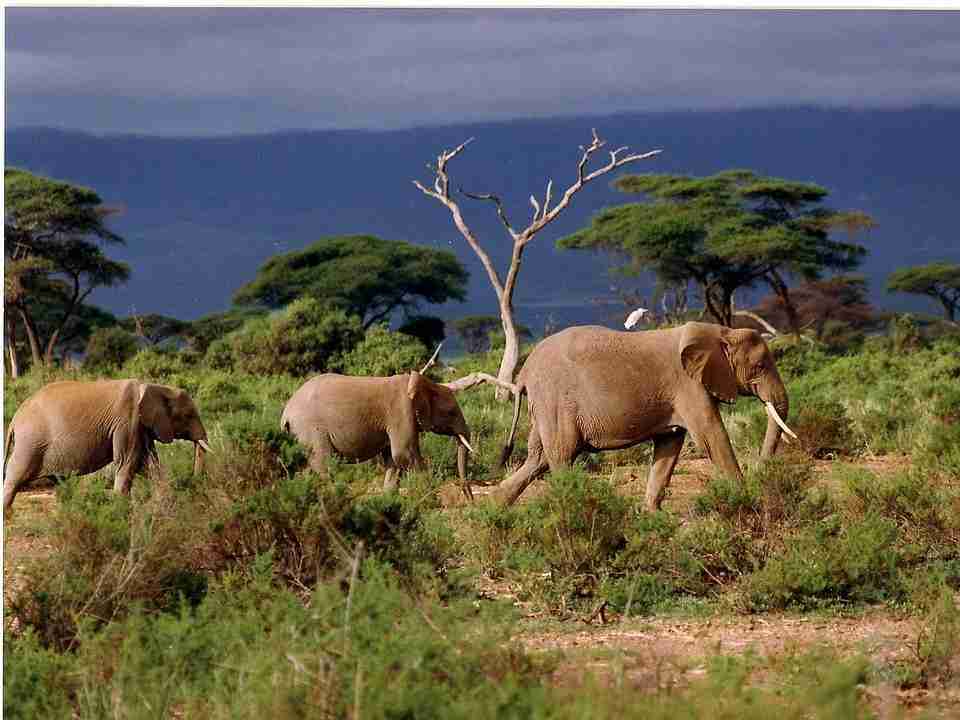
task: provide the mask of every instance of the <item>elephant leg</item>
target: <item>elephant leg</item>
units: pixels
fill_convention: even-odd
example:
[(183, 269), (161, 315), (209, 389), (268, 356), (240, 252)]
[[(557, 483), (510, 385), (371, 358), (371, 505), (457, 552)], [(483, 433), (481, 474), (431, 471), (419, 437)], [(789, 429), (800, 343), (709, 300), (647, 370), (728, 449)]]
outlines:
[(679, 429), (666, 435), (661, 435), (654, 438), (654, 457), (650, 468), (646, 490), (645, 503), (646, 510), (651, 511), (659, 510), (666, 490), (668, 486), (685, 441), (686, 431)]
[(381, 457), (386, 469), (384, 479), (383, 492), (393, 492), (398, 489), (400, 470), (393, 461), (389, 448), (385, 448), (381, 453)]
[(129, 494), (132, 486), (132, 482), (136, 469), (135, 463), (129, 462), (125, 462), (120, 465), (115, 473), (114, 491), (125, 495)]
[(310, 469), (324, 479), (328, 478), (328, 460), (335, 455), (335, 450), (330, 440), (329, 435), (325, 432), (318, 432), (313, 441), (309, 445), (311, 450), (308, 465)]
[(3, 508), (6, 512), (11, 506), (15, 496), (21, 487), (38, 477), (42, 469), (43, 463), (42, 454), (36, 452), (22, 441), (19, 453), (16, 445), (7, 463), (4, 481), (3, 502)]
[(512, 505), (529, 485), (533, 481), (544, 474), (550, 468), (545, 458), (542, 444), (536, 424), (532, 423), (528, 441), (527, 457), (523, 465), (494, 489), (492, 496), (495, 501), (503, 505)]
[(547, 424), (543, 429), (541, 441), (543, 445), (543, 451), (551, 471), (570, 467), (580, 454), (583, 447), (582, 438), (575, 414), (571, 411), (560, 415), (555, 424)]
[(144, 450), (137, 437), (128, 431), (117, 431), (113, 437), (113, 459), (116, 465), (114, 485), (114, 491), (123, 494), (129, 494), (134, 476), (141, 466), (148, 461), (148, 457), (143, 457)]
[(693, 402), (682, 413), (687, 429), (699, 445), (703, 448), (714, 465), (725, 475), (743, 480), (743, 474), (736, 458), (728, 435), (716, 404), (704, 394), (703, 398)]

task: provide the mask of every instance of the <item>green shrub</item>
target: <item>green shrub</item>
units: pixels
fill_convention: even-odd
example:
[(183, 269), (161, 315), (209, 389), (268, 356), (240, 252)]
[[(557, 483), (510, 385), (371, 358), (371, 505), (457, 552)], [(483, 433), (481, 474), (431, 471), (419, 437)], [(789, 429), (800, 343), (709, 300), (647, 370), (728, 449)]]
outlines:
[(50, 553), (29, 560), (22, 567), (22, 590), (9, 602), (8, 611), (22, 632), (30, 629), (44, 646), (62, 649), (76, 644), (81, 625), (100, 626), (127, 613), (133, 603), (156, 609), (168, 607), (185, 585), (184, 571), (192, 571), (192, 524), (169, 487), (142, 481), (135, 483), (133, 498), (113, 493), (96, 476), (85, 479), (69, 478), (57, 487), (58, 502), (47, 531)]
[(86, 345), (84, 356), (84, 367), (103, 370), (117, 369), (136, 354), (139, 348), (139, 343), (136, 336), (118, 326), (99, 328), (92, 333)]
[(960, 653), (960, 611), (957, 607), (952, 589), (945, 585), (941, 585), (938, 592), (933, 598), (925, 618), (922, 622), (915, 647), (916, 657), (919, 663), (917, 670), (921, 684), (928, 686), (937, 680), (942, 681), (950, 680), (954, 673), (954, 664)]
[(791, 608), (810, 609), (838, 603), (894, 601), (904, 597), (905, 589), (900, 571), (902, 560), (897, 543), (897, 529), (894, 523), (875, 514), (871, 514), (844, 525), (835, 517), (827, 518), (789, 537), (782, 552), (768, 560), (764, 566), (746, 579), (745, 592), (747, 607), (754, 610)]
[(367, 376), (388, 376), (421, 369), (431, 354), (426, 345), (416, 338), (400, 332), (393, 332), (383, 325), (375, 325), (367, 330), (362, 340), (343, 356), (337, 367), (338, 371), (348, 375)]
[(858, 455), (864, 449), (862, 441), (853, 430), (853, 424), (848, 416), (846, 409), (840, 402), (826, 399), (812, 399), (800, 406), (799, 410), (791, 421), (791, 425), (800, 438), (800, 445), (811, 457), (820, 458)]
[(864, 470), (835, 471), (843, 481), (848, 494), (846, 503), (847, 511), (857, 517), (872, 514), (886, 518), (898, 527), (901, 551), (904, 561), (919, 564), (933, 562), (960, 562), (960, 489), (938, 480), (936, 475), (917, 470), (880, 475)]
[(121, 375), (146, 381), (168, 384), (177, 375), (186, 371), (189, 367), (184, 353), (169, 351), (163, 351), (150, 348), (142, 349), (124, 363), (120, 371)]
[(247, 396), (243, 384), (226, 374), (205, 377), (198, 388), (195, 398), (204, 413), (223, 414), (246, 412), (254, 412), (257, 408), (256, 403)]
[(552, 567), (561, 574), (594, 573), (625, 545), (624, 526), (630, 511), (630, 502), (617, 494), (609, 482), (590, 476), (582, 470), (574, 468), (551, 473), (547, 480), (547, 491), (519, 508), (518, 527), (525, 543), (535, 548), (548, 558)]
[(283, 310), (268, 317), (256, 317), (247, 321), (238, 329), (211, 343), (206, 354), (206, 363), (210, 368), (236, 371), (253, 374), (287, 374), (300, 377), (341, 367), (342, 356), (361, 341), (363, 330), (359, 319), (332, 305), (322, 303), (313, 298), (305, 297), (294, 301)]
[(71, 716), (71, 696), (75, 688), (74, 656), (56, 652), (44, 646), (30, 628), (16, 635), (6, 634), (4, 638), (3, 667), (3, 717), (9, 720), (33, 720), (37, 718), (63, 718)]

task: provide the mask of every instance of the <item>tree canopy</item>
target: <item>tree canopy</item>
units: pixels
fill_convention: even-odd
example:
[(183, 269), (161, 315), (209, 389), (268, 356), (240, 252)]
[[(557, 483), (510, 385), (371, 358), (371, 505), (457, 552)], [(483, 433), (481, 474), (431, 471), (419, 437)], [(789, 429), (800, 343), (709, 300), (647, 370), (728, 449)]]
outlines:
[[(15, 309), (24, 327), (34, 363), (51, 363), (64, 331), (94, 288), (124, 283), (129, 277), (129, 267), (106, 256), (96, 241), (108, 244), (124, 244), (123, 239), (106, 226), (105, 219), (117, 211), (105, 206), (93, 190), (36, 175), (22, 169), (6, 168), (5, 173), (5, 274), (4, 293), (6, 304)], [(45, 302), (49, 323), (44, 335), (35, 316)], [(14, 320), (9, 317), (6, 330), (9, 337), (15, 336)], [(59, 305), (59, 313), (51, 313), (50, 304)], [(15, 346), (7, 347), (15, 355)]]
[(615, 186), (625, 193), (645, 195), (646, 201), (604, 209), (593, 217), (589, 226), (558, 241), (558, 248), (604, 250), (623, 261), (615, 270), (632, 276), (650, 270), (662, 287), (687, 286), (691, 281), (699, 287), (706, 310), (721, 324), (731, 325), (734, 291), (764, 282), (785, 302), (793, 331), (799, 330), (785, 276), (792, 275), (808, 280), (818, 280), (826, 270), (846, 272), (857, 268), (867, 250), (861, 245), (832, 238), (831, 232), (842, 229), (850, 234), (874, 226), (870, 217), (858, 211), (837, 211), (821, 206), (829, 191), (815, 184), (762, 176), (748, 170), (731, 170), (705, 177), (657, 174), (623, 176)]
[(899, 269), (889, 276), (887, 286), (888, 292), (900, 292), (925, 295), (939, 301), (943, 307), (946, 319), (953, 322), (960, 306), (960, 263), (935, 262), (929, 264)]
[(416, 310), (420, 302), (441, 303), (452, 299), (461, 301), (465, 299), (468, 273), (452, 252), (419, 246), (401, 241), (385, 240), (367, 235), (325, 237), (301, 250), (273, 256), (259, 269), (256, 278), (235, 293), (234, 302), (239, 305), (250, 304), (279, 308), (300, 297), (310, 297), (333, 304), (362, 319), (365, 328), (387, 318), (396, 310)]

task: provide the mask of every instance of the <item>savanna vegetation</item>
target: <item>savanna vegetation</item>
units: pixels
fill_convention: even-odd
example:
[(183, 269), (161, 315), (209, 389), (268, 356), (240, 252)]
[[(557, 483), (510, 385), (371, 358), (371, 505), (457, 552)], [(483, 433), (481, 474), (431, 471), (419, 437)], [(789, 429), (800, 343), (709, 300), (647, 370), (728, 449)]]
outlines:
[[(21, 494), (4, 525), (4, 715), (11, 718), (328, 717), (372, 718), (531, 717), (545, 718), (708, 717), (869, 718), (921, 711), (930, 716), (954, 717), (960, 708), (960, 336), (950, 322), (880, 313), (869, 306), (858, 278), (811, 271), (784, 296), (776, 291), (757, 311), (784, 331), (770, 342), (790, 395), (790, 424), (801, 438), (764, 463), (756, 457), (767, 423), (762, 405), (745, 398), (722, 412), (746, 477), (745, 483), (719, 476), (692, 441), (686, 447), (661, 512), (641, 510), (650, 449), (645, 446), (583, 458), (573, 469), (538, 480), (515, 506), (503, 508), (483, 500), (484, 487), (503, 479), (497, 464), (513, 411), (485, 384), (458, 394), (476, 451), (467, 469), (480, 497), (466, 505), (456, 485), (456, 457), (448, 438), (424, 434), (422, 444), (430, 469), (405, 475), (399, 493), (382, 494), (382, 470), (374, 464), (332, 464), (327, 481), (307, 471), (304, 449), (278, 428), (282, 406), (308, 375), (324, 371), (381, 376), (420, 368), (445, 330), (417, 307), (435, 296), (414, 289), (378, 294), (355, 277), (339, 290), (323, 266), (349, 267), (350, 241), (328, 240), (264, 266), (230, 311), (187, 324), (157, 315), (91, 325), (82, 365), (62, 341), (49, 363), (18, 335), (7, 334), (4, 422), (27, 396), (52, 380), (132, 377), (183, 387), (198, 405), (214, 452), (196, 477), (190, 443), (160, 446), (166, 478), (138, 477), (129, 498), (110, 492), (109, 470)], [(363, 236), (356, 267), (381, 268), (402, 285), (402, 262), (438, 264), (448, 299), (462, 294), (466, 276), (449, 263)], [(507, 340), (494, 335), (503, 318), (470, 318), (450, 329), (476, 339), (475, 352), (456, 361), (456, 377), (477, 371), (497, 374)], [(772, 193), (769, 181), (737, 174), (727, 210), (740, 223), (747, 180)], [(755, 236), (824, 249), (820, 235), (792, 234), (763, 225)], [(40, 274), (9, 287), (33, 318)], [(730, 248), (700, 228), (703, 253)], [(697, 317), (684, 303), (660, 323)], [(454, 378), (441, 363), (429, 371), (439, 381)], [(791, 276), (792, 266), (766, 264), (767, 272)], [(390, 306), (397, 330), (380, 321)], [(520, 345), (519, 363), (533, 345)]]

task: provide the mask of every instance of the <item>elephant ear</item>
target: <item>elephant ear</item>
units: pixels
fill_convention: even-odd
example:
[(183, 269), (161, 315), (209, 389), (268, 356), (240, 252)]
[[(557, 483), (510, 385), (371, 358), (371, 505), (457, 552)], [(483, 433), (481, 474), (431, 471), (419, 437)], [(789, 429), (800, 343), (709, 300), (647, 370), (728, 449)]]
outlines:
[(432, 426), (432, 419), (430, 393), (430, 382), (418, 372), (411, 371), (407, 386), (407, 395), (411, 401), (415, 420), (418, 427), (423, 430), (429, 430)]
[(172, 442), (175, 438), (170, 399), (168, 390), (161, 386), (150, 384), (141, 385), (138, 407), (139, 415), (142, 424), (151, 430), (158, 441), (165, 443)]
[(704, 386), (710, 394), (725, 402), (735, 402), (738, 391), (738, 383), (729, 356), (729, 347), (724, 338), (717, 332), (691, 328), (683, 334), (680, 344), (680, 360), (685, 372)]

